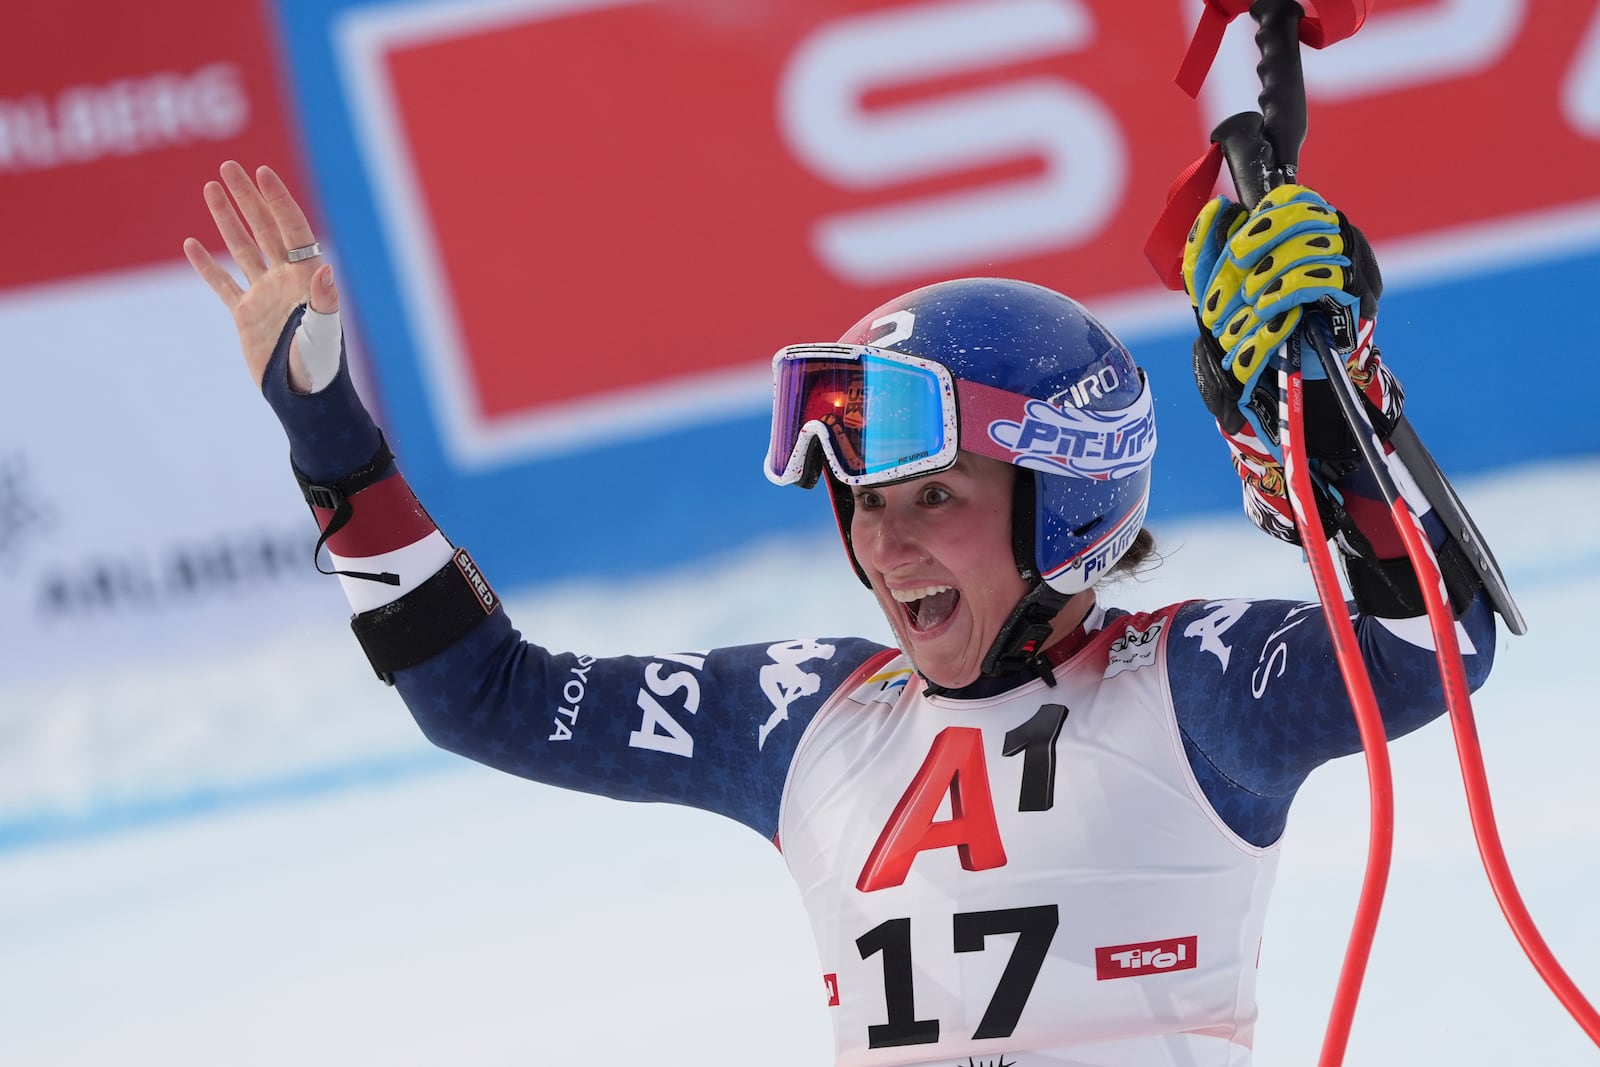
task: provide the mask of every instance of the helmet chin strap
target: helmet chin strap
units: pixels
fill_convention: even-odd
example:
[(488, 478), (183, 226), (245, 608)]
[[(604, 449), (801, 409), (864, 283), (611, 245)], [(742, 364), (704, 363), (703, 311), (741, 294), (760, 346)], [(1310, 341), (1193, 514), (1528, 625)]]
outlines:
[(1031, 471), (1017, 466), (1014, 478), (1011, 521), (1013, 554), (1018, 571), (1029, 587), (998, 632), (981, 666), (981, 673), (986, 676), (999, 676), (1027, 669), (1050, 685), (1055, 686), (1054, 670), (1044, 654), (1055, 618), (1069, 598), (1044, 582), (1035, 564), (1036, 480)]
[(981, 666), (981, 673), (986, 676), (999, 676), (1029, 670), (1053, 687), (1056, 683), (1053, 666), (1045, 655), (1055, 618), (1068, 602), (1068, 595), (1057, 591), (1033, 573), (1034, 585), (1020, 600), (1000, 629)]

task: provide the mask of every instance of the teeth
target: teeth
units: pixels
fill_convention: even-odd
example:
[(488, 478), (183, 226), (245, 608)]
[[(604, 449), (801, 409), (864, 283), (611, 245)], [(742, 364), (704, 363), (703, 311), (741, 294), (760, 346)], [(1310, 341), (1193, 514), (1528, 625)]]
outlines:
[(930, 586), (915, 588), (890, 590), (892, 597), (897, 601), (903, 603), (911, 603), (941, 593), (949, 591), (953, 587), (945, 586)]

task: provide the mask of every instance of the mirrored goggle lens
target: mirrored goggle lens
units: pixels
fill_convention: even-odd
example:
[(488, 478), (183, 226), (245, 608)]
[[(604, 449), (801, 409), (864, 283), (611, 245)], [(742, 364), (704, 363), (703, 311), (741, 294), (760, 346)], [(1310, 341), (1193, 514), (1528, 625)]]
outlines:
[(898, 354), (849, 345), (818, 345), (787, 348), (775, 359), (774, 413), (767, 469), (769, 478), (782, 484), (801, 480), (811, 441), (819, 440), (835, 474), (849, 485), (886, 481), (946, 465), (954, 459), (956, 427), (953, 396), (947, 372), (939, 365)]

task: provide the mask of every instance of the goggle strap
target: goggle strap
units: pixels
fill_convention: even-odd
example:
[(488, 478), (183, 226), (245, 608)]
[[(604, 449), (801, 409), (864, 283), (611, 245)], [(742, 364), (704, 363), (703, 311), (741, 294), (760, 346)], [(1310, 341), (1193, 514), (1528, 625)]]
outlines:
[(1014, 462), (1017, 453), (992, 439), (987, 428), (998, 421), (1020, 422), (1026, 418), (1026, 397), (977, 382), (956, 380), (956, 387), (960, 416), (960, 445), (963, 450), (1008, 463)]

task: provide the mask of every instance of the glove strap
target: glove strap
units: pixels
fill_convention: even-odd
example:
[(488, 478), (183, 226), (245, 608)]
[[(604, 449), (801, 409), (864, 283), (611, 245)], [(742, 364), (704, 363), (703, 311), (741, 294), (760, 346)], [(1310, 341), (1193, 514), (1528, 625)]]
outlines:
[(392, 467), (394, 457), (380, 430), (378, 450), (368, 462), (350, 474), (330, 484), (314, 484), (291, 462), (291, 469), (308, 505), (314, 509), (331, 510), (333, 514), (323, 529), (313, 549), (313, 563), (320, 574), (343, 576), (398, 586), (401, 578), (394, 572), (366, 572), (323, 568), (320, 559), (321, 550), (328, 540), (347, 524), (354, 513), (351, 498), (386, 475)]

